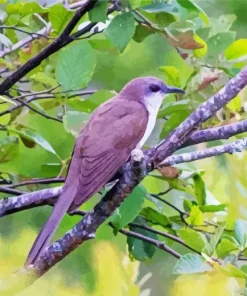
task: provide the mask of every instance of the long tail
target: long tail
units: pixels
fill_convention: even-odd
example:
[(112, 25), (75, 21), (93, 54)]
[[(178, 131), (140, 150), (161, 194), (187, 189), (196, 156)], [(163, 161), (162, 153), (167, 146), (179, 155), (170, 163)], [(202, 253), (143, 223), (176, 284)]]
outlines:
[(29, 253), (25, 263), (25, 267), (31, 264), (34, 264), (48, 244), (51, 238), (58, 227), (63, 217), (68, 210), (74, 199), (76, 192), (75, 187), (69, 186), (64, 190), (64, 191), (60, 197), (55, 205), (53, 210), (48, 220), (38, 235)]

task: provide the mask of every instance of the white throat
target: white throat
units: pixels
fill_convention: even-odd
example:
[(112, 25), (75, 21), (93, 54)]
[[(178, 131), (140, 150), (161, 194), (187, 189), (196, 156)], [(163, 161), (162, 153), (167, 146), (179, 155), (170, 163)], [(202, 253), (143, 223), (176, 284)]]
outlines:
[(141, 148), (149, 137), (153, 130), (155, 126), (157, 115), (160, 107), (164, 98), (164, 94), (163, 94), (158, 93), (151, 96), (147, 97), (144, 98), (144, 103), (148, 111), (149, 115), (147, 127), (145, 133), (143, 137), (139, 143), (137, 147), (137, 148)]

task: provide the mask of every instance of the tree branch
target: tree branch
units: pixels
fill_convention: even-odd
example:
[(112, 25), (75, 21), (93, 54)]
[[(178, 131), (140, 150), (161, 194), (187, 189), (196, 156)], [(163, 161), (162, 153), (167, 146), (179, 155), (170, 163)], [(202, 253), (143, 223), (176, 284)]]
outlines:
[(189, 249), (198, 254), (202, 254), (188, 245), (180, 238), (168, 233), (154, 229), (146, 225), (144, 225), (136, 223), (130, 223), (129, 226), (138, 227), (142, 229), (144, 229), (156, 234), (157, 234), (170, 239), (180, 244)]
[[(60, 36), (51, 43), (37, 55), (29, 60), (22, 66), (4, 80), (0, 85), (0, 94), (4, 94), (12, 86), (33, 69), (39, 65), (45, 59), (60, 49), (74, 40), (69, 34), (70, 34), (80, 19), (84, 15), (94, 7), (98, 0), (86, 0), (82, 6), (77, 10), (72, 18), (63, 31)], [(91, 25), (86, 27), (84, 33), (91, 29), (91, 26), (96, 24), (89, 24)]]
[(185, 142), (185, 143), (182, 147), (188, 146), (201, 143), (210, 141), (223, 139), (227, 139), (233, 136), (237, 135), (241, 133), (247, 132), (247, 120), (243, 120), (243, 121), (238, 122), (222, 126), (216, 127), (211, 128), (197, 131), (193, 133), (192, 134), (189, 140)]
[(15, 100), (17, 101), (22, 105), (19, 107), (24, 106), (36, 113), (47, 119), (53, 120), (58, 122), (63, 123), (63, 120), (60, 119), (49, 115), (43, 112), (42, 112), (28, 104), (28, 103), (22, 100), (18, 99)]
[(178, 260), (181, 256), (179, 253), (169, 247), (163, 242), (161, 242), (157, 240), (150, 238), (141, 234), (137, 233), (136, 232), (124, 229), (119, 230), (119, 232), (127, 236), (132, 237), (133, 237), (140, 240), (145, 241), (170, 254), (176, 258), (178, 258)]
[(42, 178), (34, 179), (26, 181), (25, 181), (18, 183), (5, 186), (5, 187), (10, 188), (14, 188), (28, 185), (43, 184), (47, 184), (60, 183), (65, 181), (65, 178), (61, 177), (55, 177), (53, 178)]
[[(28, 97), (32, 97), (30, 99), (26, 100), (26, 102), (24, 103), (28, 104), (32, 102), (33, 101), (46, 99), (50, 99), (55, 98), (55, 95), (59, 93), (63, 94), (65, 92), (54, 92), (52, 93), (48, 91), (41, 91), (41, 92), (26, 94), (28, 95), (22, 95), (16, 98), (12, 98), (14, 102), (17, 98), (17, 102), (20, 98)], [(20, 102), (1, 112), (0, 113), (0, 117), (7, 114), (12, 112), (17, 109), (22, 107), (23, 105), (21, 100), (21, 104)], [(82, 91), (72, 94), (67, 97), (69, 99), (78, 96), (89, 95), (94, 93), (96, 91), (94, 90), (87, 90), (89, 91), (82, 90)], [(5, 103), (7, 102), (2, 102)]]
[[(23, 29), (21, 29), (15, 26), (9, 26), (2, 25), (1, 24), (0, 29), (14, 30), (17, 31), (30, 35), (32, 37), (31, 41), (34, 38), (42, 37), (46, 39), (55, 39), (52, 37), (48, 37), (47, 35), (37, 32), (30, 32)], [(49, 26), (48, 29), (46, 26), (46, 31), (50, 31), (48, 30)], [(44, 29), (43, 27), (42, 31)]]
[[(61, 193), (62, 191), (62, 187), (56, 187), (52, 188), (49, 188), (37, 191), (30, 193), (22, 194), (21, 196), (17, 197), (9, 197), (1, 199), (0, 200), (0, 217), (1, 217), (14, 213), (27, 209), (45, 205), (53, 205), (58, 197)], [(13, 194), (14, 189), (6, 188), (5, 186), (4, 190), (7, 190), (9, 191), (4, 193)], [(2, 188), (0, 188), (1, 192)]]
[[(3, 193), (10, 194), (18, 196), (21, 195), (22, 197), (25, 192), (9, 188), (5, 187), (1, 187), (0, 185), (0, 192)], [(0, 201), (1, 203), (1, 198)]]
[(208, 100), (202, 104), (186, 119), (163, 141), (155, 148), (155, 152), (152, 148), (149, 154), (152, 158), (155, 165), (157, 165), (164, 160), (185, 143), (190, 137), (194, 129), (211, 117), (219, 110), (223, 107), (235, 97), (247, 84), (247, 66), (242, 69), (240, 73), (233, 78), (217, 93)]
[[(0, 51), (0, 58), (2, 58), (9, 54), (26, 45), (32, 41), (38, 38), (40, 38), (40, 36), (46, 36), (49, 32), (51, 28), (51, 24), (48, 23), (46, 27), (43, 28), (37, 32), (31, 35), (30, 35), (23, 39), (19, 41), (15, 44), (9, 49), (5, 49), (4, 51)], [(24, 76), (23, 74), (22, 78)]]
[(232, 143), (218, 146), (206, 149), (188, 153), (185, 153), (177, 155), (173, 155), (167, 158), (162, 162), (161, 161), (160, 166), (171, 166), (175, 164), (183, 163), (206, 158), (219, 155), (226, 153), (232, 154), (238, 152), (242, 152), (247, 146), (247, 138), (243, 138)]

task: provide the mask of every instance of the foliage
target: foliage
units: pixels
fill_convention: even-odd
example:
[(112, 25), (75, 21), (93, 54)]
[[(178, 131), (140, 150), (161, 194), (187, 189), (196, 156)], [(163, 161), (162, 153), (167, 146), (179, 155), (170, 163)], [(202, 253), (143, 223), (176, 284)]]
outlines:
[[(236, 0), (227, 1), (226, 7), (219, 7), (217, 1), (206, 1), (178, 0), (168, 1), (130, 0), (119, 2), (120, 8), (107, 16), (108, 1), (101, 1), (88, 13), (83, 16), (72, 32), (74, 38), (69, 45), (57, 50), (29, 72), (0, 97), (0, 175), (1, 187), (31, 179), (65, 176), (75, 138), (95, 108), (111, 97), (134, 77), (152, 75), (162, 78), (166, 83), (185, 89), (185, 96), (169, 95), (162, 105), (154, 132), (145, 144), (147, 148), (157, 144), (180, 124), (200, 104), (219, 90), (247, 64), (247, 41), (242, 34), (243, 28), (241, 24), (242, 13)], [(87, 295), (110, 295), (110, 285), (114, 283), (115, 295), (137, 295), (139, 288), (133, 284), (136, 277), (139, 283), (151, 269), (152, 276), (140, 290), (145, 292), (145, 285), (158, 295), (163, 295), (169, 283), (172, 295), (194, 295), (192, 291), (207, 290), (204, 295), (228, 295), (220, 289), (240, 291), (245, 285), (247, 272), (242, 260), (247, 254), (246, 153), (235, 156), (219, 156), (213, 159), (177, 166), (179, 173), (175, 178), (167, 178), (156, 171), (145, 179), (131, 194), (111, 218), (114, 229), (105, 224), (97, 231), (97, 240), (82, 248), (85, 252), (80, 253), (80, 261), (74, 254), (62, 263), (59, 270), (63, 279), (69, 278), (76, 291), (86, 285)], [(0, 42), (1, 46), (0, 57), (1, 81), (27, 63), (53, 42), (63, 31), (75, 13), (73, 7), (52, 1), (15, 1), (5, 0), (1, 2), (0, 19), (1, 23)], [(47, 210), (41, 208), (2, 219), (0, 229), (6, 244), (15, 246), (10, 259), (5, 259), (5, 265), (21, 265), (17, 251), (23, 242), (12, 242), (11, 237), (30, 226), (40, 228), (46, 217)], [(220, 126), (246, 119), (246, 91), (244, 90), (215, 116), (203, 124), (203, 128)], [(169, 264), (170, 259), (153, 245), (134, 237), (124, 238), (119, 231), (123, 228), (161, 242), (182, 254), (181, 258)], [(58, 232), (60, 236), (75, 224), (75, 219), (66, 216)], [(81, 36), (80, 31), (90, 22), (100, 22), (100, 26)], [(32, 185), (20, 187), (24, 191), (33, 191), (53, 185)], [(89, 211), (99, 199), (98, 194), (81, 208)], [(120, 265), (120, 257), (126, 261), (132, 275), (131, 279)], [(154, 267), (157, 261), (162, 265), (156, 279)], [(171, 238), (163, 236), (163, 232), (183, 241), (183, 246)], [(25, 244), (25, 254), (31, 245), (29, 229), (26, 234), (29, 244)], [(145, 225), (160, 233), (141, 228), (134, 224)], [(106, 275), (110, 271), (115, 278), (112, 283)], [(127, 253), (127, 248), (132, 262), (120, 253)], [(172, 190), (167, 193), (154, 196), (168, 188)], [(111, 240), (115, 246), (111, 247), (103, 240)], [(194, 151), (198, 147), (187, 147), (186, 152)], [(213, 282), (218, 282), (217, 290), (212, 290)], [(156, 291), (157, 280), (162, 283)], [(217, 145), (216, 141), (203, 146)], [(139, 266), (139, 277), (134, 273)], [(168, 277), (174, 272), (177, 278)], [(98, 90), (88, 94), (87, 90)], [(83, 285), (79, 283), (82, 274)], [(106, 259), (110, 258), (111, 267)]]

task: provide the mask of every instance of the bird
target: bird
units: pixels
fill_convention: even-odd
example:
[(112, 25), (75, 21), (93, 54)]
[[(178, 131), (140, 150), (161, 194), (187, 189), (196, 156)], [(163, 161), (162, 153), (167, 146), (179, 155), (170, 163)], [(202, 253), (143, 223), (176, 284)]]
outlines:
[(25, 266), (35, 264), (44, 250), (48, 245), (54, 233), (58, 227), (64, 215), (75, 210), (106, 185), (111, 180), (130, 157), (132, 150), (137, 149), (141, 149), (150, 135), (155, 125), (158, 112), (162, 104), (164, 98), (171, 93), (185, 93), (182, 89), (168, 85), (162, 80), (158, 78), (150, 76), (136, 78), (127, 83), (118, 94), (95, 109), (92, 113), (88, 121), (79, 134), (75, 143), (62, 192), (56, 203), (50, 216), (38, 235), (26, 259)]

